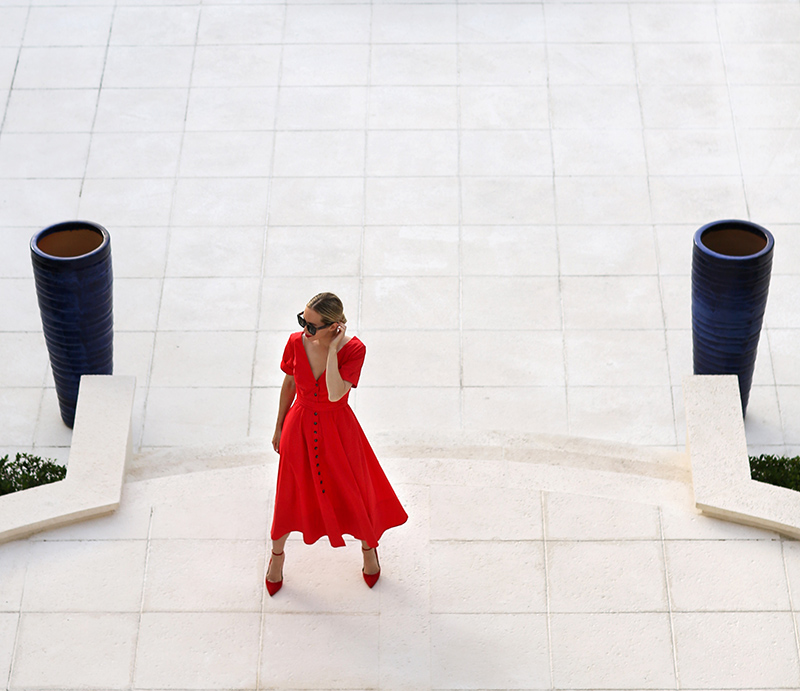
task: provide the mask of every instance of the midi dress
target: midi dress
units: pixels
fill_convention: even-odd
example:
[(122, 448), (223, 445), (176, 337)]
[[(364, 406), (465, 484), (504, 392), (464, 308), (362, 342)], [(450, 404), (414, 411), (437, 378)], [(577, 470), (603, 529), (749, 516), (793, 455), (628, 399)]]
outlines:
[[(315, 380), (303, 343), (303, 332), (290, 335), (280, 365), (283, 372), (294, 377), (297, 395), (283, 422), (279, 445), (280, 456), (271, 537), (277, 539), (292, 531), (301, 531), (305, 543), (312, 544), (325, 535), (334, 547), (345, 546), (344, 534), (363, 541), (375, 548), (386, 529), (405, 523), (408, 517), (390, 484), (360, 425), (348, 403), (349, 392), (336, 402), (329, 401), (325, 371)], [(337, 353), (340, 376), (356, 389), (367, 348), (357, 337), (352, 337)]]

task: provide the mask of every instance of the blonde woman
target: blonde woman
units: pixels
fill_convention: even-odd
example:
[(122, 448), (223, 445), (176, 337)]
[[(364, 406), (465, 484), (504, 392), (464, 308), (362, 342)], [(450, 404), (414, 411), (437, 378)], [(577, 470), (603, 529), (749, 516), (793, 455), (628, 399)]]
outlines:
[(333, 293), (321, 293), (312, 298), (297, 318), (303, 331), (290, 335), (280, 364), (285, 376), (281, 390), (278, 414), (272, 445), (280, 457), (272, 529), (272, 553), (266, 577), (266, 587), (271, 597), (282, 588), (285, 543), (291, 531), (301, 531), (305, 543), (311, 544), (326, 535), (333, 547), (345, 546), (343, 534), (361, 540), (363, 560), (362, 575), (371, 589), (381, 575), (377, 552), (378, 541), (385, 530), (403, 524), (408, 517), (397, 498), (347, 401), (350, 389), (357, 386), (366, 351), (364, 344), (356, 337), (347, 336), (342, 301)]

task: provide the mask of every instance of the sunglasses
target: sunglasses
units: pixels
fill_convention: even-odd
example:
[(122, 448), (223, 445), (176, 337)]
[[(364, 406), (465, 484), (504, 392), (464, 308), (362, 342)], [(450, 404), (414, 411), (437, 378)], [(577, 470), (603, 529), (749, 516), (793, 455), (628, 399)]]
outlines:
[(297, 314), (298, 323), (302, 328), (307, 329), (309, 335), (313, 336), (316, 334), (317, 330), (326, 328), (331, 325), (331, 323), (320, 325), (322, 326), (316, 326), (307, 322), (303, 317), (302, 312)]

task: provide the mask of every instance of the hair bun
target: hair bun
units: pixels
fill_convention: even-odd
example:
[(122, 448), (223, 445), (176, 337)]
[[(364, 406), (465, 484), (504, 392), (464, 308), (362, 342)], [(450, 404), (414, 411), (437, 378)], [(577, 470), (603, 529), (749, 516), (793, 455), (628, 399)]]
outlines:
[(334, 294), (330, 292), (324, 292), (316, 295), (307, 303), (307, 307), (317, 312), (323, 319), (324, 323), (329, 324), (337, 322), (346, 324), (347, 320), (344, 313), (342, 301)]

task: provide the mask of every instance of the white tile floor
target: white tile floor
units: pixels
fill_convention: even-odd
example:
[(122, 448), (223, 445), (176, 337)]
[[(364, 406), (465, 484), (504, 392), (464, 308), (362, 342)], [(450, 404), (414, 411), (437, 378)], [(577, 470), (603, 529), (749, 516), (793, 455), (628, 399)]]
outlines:
[[(279, 377), (255, 352), (260, 336), (276, 337), (293, 328), (292, 316), (310, 293), (327, 288), (344, 294), (353, 333), (385, 332), (362, 387), (407, 403), (369, 420), (378, 431), (417, 426), (431, 385), (453, 387), (458, 408), (436, 420), (455, 429), (520, 427), (515, 388), (527, 388), (536, 413), (567, 434), (680, 448), (682, 439), (673, 389), (690, 367), (689, 273), (691, 232), (713, 217), (747, 216), (770, 227), (777, 238), (774, 280), (760, 358), (772, 372), (758, 383), (774, 388), (771, 396), (755, 397), (748, 424), (760, 419), (752, 450), (788, 451), (800, 442), (793, 428), (796, 373), (790, 347), (798, 322), (795, 178), (798, 150), (794, 127), (800, 75), (795, 67), (797, 3), (352, 3), (82, 3), (76, 7), (8, 0), (0, 7), (4, 105), (0, 144), (0, 176), (5, 182), (0, 228), (11, 246), (1, 261), (0, 355), (10, 366), (2, 382), (8, 406), (27, 410), (45, 364), (27, 257), (26, 240), (40, 226), (74, 216), (96, 219), (112, 230), (117, 287), (117, 370), (139, 376), (136, 448), (179, 443), (158, 418), (173, 393), (250, 387), (247, 428), (260, 435), (263, 425), (250, 423), (258, 399), (274, 397)], [(49, 447), (41, 395), (36, 423), (21, 433), (7, 424), (0, 435), (5, 446)], [(194, 354), (173, 372), (166, 343), (194, 343)], [(427, 348), (419, 343), (418, 332), (448, 331), (454, 337)], [(638, 423), (628, 413), (642, 396), (650, 401)], [(616, 398), (616, 411), (599, 419), (591, 411)], [(229, 442), (225, 429), (204, 436), (208, 442)], [(216, 347), (200, 331), (225, 331)], [(486, 330), (508, 334), (492, 343), (479, 333)], [(225, 365), (215, 354), (236, 340)], [(491, 367), (494, 358), (524, 363)]]
[[(30, 449), (65, 461), (71, 435), (60, 423), (33, 288), (27, 241), (41, 227), (76, 216), (100, 222), (111, 231), (115, 272), (116, 372), (138, 377), (133, 433), (138, 454), (189, 446), (216, 452), (224, 445), (265, 444), (271, 433), (280, 377), (277, 361), (296, 314), (311, 294), (330, 289), (344, 298), (351, 332), (363, 337), (371, 354), (353, 405), (369, 435), (384, 439), (425, 434), (549, 433), (681, 450), (685, 436), (679, 382), (691, 369), (689, 282), (692, 233), (709, 220), (740, 216), (768, 226), (777, 238), (772, 285), (747, 422), (750, 451), (800, 453), (800, 365), (795, 346), (800, 325), (800, 173), (800, 5), (797, 0), (724, 2), (402, 2), (151, 0), (0, 0), (0, 394), (0, 454)], [(800, 585), (800, 555), (770, 534), (717, 528), (685, 511), (669, 513), (644, 484), (626, 486), (640, 504), (576, 502), (600, 479), (573, 473), (544, 504), (561, 507), (544, 518), (531, 497), (553, 487), (525, 469), (530, 491), (490, 472), (469, 479), (455, 465), (446, 483), (415, 480), (402, 486), (416, 519), (393, 544), (418, 554), (417, 536), (430, 541), (412, 575), (398, 553), (383, 556), (390, 573), (377, 599), (359, 591), (349, 560), (316, 546), (291, 565), (296, 590), (281, 601), (260, 602), (268, 490), (259, 479), (260, 494), (195, 498), (191, 477), (132, 484), (118, 518), (75, 533), (75, 541), (17, 543), (0, 548), (0, 677), (11, 688), (737, 688), (797, 686), (800, 677), (792, 595)], [(321, 649), (300, 680), (291, 652), (300, 639)], [(504, 508), (497, 516), (474, 508), (474, 484), (481, 484)], [(303, 580), (318, 555), (344, 583)], [(708, 565), (723, 563), (742, 577), (715, 582)], [(179, 592), (186, 570), (201, 580), (192, 591)], [(218, 479), (235, 485), (251, 471), (232, 471)], [(464, 584), (452, 574), (472, 570), (483, 576)], [(46, 563), (64, 560), (54, 582)], [(111, 547), (89, 542), (96, 529)], [(221, 565), (206, 575), (196, 562)], [(99, 649), (109, 665), (93, 665)]]
[[(275, 463), (181, 474), (125, 484), (122, 508), (114, 515), (0, 546), (0, 674), (7, 688), (254, 689), (441, 689), (474, 688), (652, 689), (791, 688), (798, 684), (800, 669), (793, 619), (800, 574), (798, 544), (767, 532), (701, 517), (691, 510), (690, 487), (683, 482), (564, 465), (565, 453), (540, 449), (538, 461), (391, 458), (385, 464), (411, 517), (407, 525), (389, 532), (382, 541), (383, 578), (373, 591), (361, 582), (357, 543), (333, 551), (323, 542), (307, 547), (295, 536), (287, 545), (286, 585), (274, 599), (267, 598), (262, 583)], [(571, 462), (604, 451), (572, 445)]]

